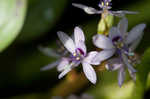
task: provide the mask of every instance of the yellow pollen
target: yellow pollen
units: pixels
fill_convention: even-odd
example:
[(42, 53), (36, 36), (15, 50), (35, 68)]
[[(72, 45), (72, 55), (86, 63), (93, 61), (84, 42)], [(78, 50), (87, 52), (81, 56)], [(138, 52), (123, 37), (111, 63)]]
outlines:
[(80, 57), (77, 57), (76, 60), (80, 60)]
[(76, 53), (73, 53), (73, 56), (76, 56)]
[(109, 4), (109, 2), (106, 2), (107, 7)]
[(103, 1), (101, 5), (104, 6), (104, 2)]
[(119, 42), (120, 43), (115, 42), (115, 43), (117, 46), (117, 48), (121, 48), (125, 45), (124, 44)]

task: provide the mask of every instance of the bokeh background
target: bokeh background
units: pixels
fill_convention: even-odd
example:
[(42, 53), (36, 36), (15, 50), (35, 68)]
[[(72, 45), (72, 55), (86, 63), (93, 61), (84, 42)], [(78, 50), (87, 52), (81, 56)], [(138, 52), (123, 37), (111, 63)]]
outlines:
[[(76, 26), (80, 26), (85, 32), (86, 37), (87, 37), (86, 41), (88, 48), (93, 48), (91, 43), (91, 39), (92, 35), (96, 34), (97, 30), (97, 26), (101, 16), (99, 15), (88, 15), (81, 10), (72, 6), (72, 3), (79, 3), (94, 7), (98, 9), (99, 0), (0, 0), (0, 60), (0, 99), (51, 99), (52, 93), (60, 93), (64, 91), (60, 86), (64, 82), (65, 78), (60, 80), (58, 78), (58, 72), (54, 69), (42, 72), (41, 73), (40, 68), (46, 65), (51, 62), (55, 61), (55, 59), (47, 56), (42, 53), (38, 50), (38, 46), (40, 45), (53, 48), (56, 44), (57, 37), (56, 32), (61, 30), (67, 33), (73, 33), (73, 28)], [(148, 76), (150, 69), (150, 39), (149, 41), (150, 33), (150, 28), (149, 30), (150, 22), (150, 0), (112, 0), (112, 9), (115, 10), (121, 10), (121, 9), (134, 11), (138, 11), (140, 13), (137, 15), (127, 15), (129, 22), (129, 30), (135, 25), (139, 23), (146, 23), (147, 27), (144, 32), (145, 32), (143, 39), (136, 51), (142, 58), (141, 64), (137, 65), (138, 72), (137, 75), (137, 81), (133, 82), (129, 76), (126, 76), (126, 80), (124, 84), (120, 89), (117, 84), (117, 72), (109, 72), (105, 71), (97, 73), (98, 75), (98, 81), (96, 85), (89, 84), (89, 82), (74, 90), (76, 91), (66, 92), (65, 96), (70, 94), (74, 94), (79, 95), (83, 93), (87, 93), (95, 97), (94, 99), (146, 99), (150, 98), (150, 76)], [(76, 87), (81, 82), (77, 82), (74, 86)], [(115, 25), (119, 18), (115, 20)]]

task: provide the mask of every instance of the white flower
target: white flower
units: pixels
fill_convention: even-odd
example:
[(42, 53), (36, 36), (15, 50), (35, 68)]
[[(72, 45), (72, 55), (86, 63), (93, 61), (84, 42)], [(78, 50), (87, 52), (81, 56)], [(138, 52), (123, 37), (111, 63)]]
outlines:
[(60, 40), (63, 44), (66, 49), (72, 54), (68, 57), (63, 58), (59, 64), (58, 69), (60, 71), (61, 71), (63, 72), (59, 75), (59, 79), (63, 77), (65, 75), (70, 71), (71, 71), (71, 69), (77, 66), (81, 63), (83, 68), (84, 73), (88, 80), (89, 80), (94, 84), (95, 84), (97, 79), (95, 71), (91, 65), (99, 65), (100, 63), (100, 61), (95, 61), (97, 62), (92, 61), (95, 57), (95, 55), (99, 52), (95, 51), (92, 51), (87, 54), (85, 42), (85, 39), (83, 31), (78, 27), (75, 27), (74, 32), (74, 40), (71, 38), (66, 34), (62, 32), (59, 32), (57, 33)]
[[(125, 72), (124, 68), (128, 68), (130, 74), (133, 79), (135, 79), (135, 74), (136, 70), (133, 68), (132, 63), (132, 59), (128, 58), (135, 55), (134, 54), (133, 52), (135, 48), (136, 48), (140, 41), (142, 37), (143, 33), (143, 31), (146, 26), (145, 24), (141, 24), (137, 25), (129, 32), (127, 32), (128, 24), (128, 20), (125, 18), (123, 18), (119, 23), (117, 27), (112, 27), (109, 33), (109, 37), (103, 36), (105, 35), (97, 34), (97, 35), (93, 37), (93, 43), (99, 48), (105, 49), (103, 51), (104, 51), (108, 52), (104, 54), (104, 57), (102, 57), (101, 56), (102, 51), (99, 53), (94, 60), (95, 61), (101, 61), (105, 58), (111, 57), (112, 55), (116, 54), (120, 57), (118, 59), (114, 59), (115, 61), (118, 60), (117, 62), (110, 62), (114, 64), (107, 65), (107, 68), (111, 70), (114, 70), (119, 69), (118, 78), (118, 82), (120, 86), (121, 86), (124, 80)], [(113, 65), (113, 67), (109, 66), (112, 65)], [(101, 57), (101, 58), (97, 58), (97, 57)], [(112, 68), (114, 69), (111, 69)]]

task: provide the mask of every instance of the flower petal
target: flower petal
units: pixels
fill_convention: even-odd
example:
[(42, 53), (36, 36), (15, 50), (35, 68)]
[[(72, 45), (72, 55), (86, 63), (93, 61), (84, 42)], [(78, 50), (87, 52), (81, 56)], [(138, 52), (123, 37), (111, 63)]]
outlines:
[(120, 69), (123, 65), (120, 60), (119, 58), (115, 58), (108, 60), (106, 66), (105, 66), (107, 70), (114, 71)]
[(111, 40), (107, 37), (103, 35), (99, 34), (98, 34), (94, 36), (93, 37), (93, 42), (96, 47), (104, 49), (110, 49), (114, 48), (114, 47)]
[(81, 41), (83, 41), (84, 43), (85, 39), (84, 34), (81, 28), (77, 27), (75, 27), (74, 32), (75, 43), (77, 43)]
[(91, 65), (85, 62), (83, 62), (82, 65), (83, 65), (83, 69), (84, 73), (88, 80), (92, 82), (94, 85), (96, 83), (97, 79), (95, 71)]
[(125, 77), (125, 69), (123, 67), (119, 69), (118, 74), (118, 85), (121, 87), (124, 81)]
[(126, 15), (124, 14), (138, 14), (138, 12), (130, 11), (122, 10), (120, 11), (111, 11), (114, 16), (123, 17)]
[(117, 28), (118, 28), (120, 32), (123, 36), (124, 38), (127, 33), (128, 26), (128, 22), (127, 18), (123, 17), (125, 18), (122, 18), (118, 24)]
[(99, 65), (100, 63), (101, 62), (97, 62), (93, 61), (93, 60), (98, 53), (97, 51), (92, 51), (88, 53), (87, 57), (85, 57), (84, 61), (90, 64), (95, 65)]
[(114, 55), (115, 51), (115, 49), (110, 49), (112, 50), (105, 50), (101, 51), (97, 54), (93, 60), (95, 62), (100, 62), (105, 60), (109, 58)]
[(136, 81), (136, 73), (131, 71), (132, 70), (128, 69), (130, 75), (133, 80)]
[(50, 57), (54, 57), (58, 58), (62, 56), (61, 55), (57, 53), (54, 49), (40, 46), (37, 48), (44, 54)]
[(99, 14), (103, 12), (98, 10), (97, 10), (91, 7), (86, 6), (81, 4), (72, 3), (73, 6), (84, 10), (87, 14)]
[(112, 27), (109, 32), (109, 38), (112, 40), (116, 37), (120, 36), (121, 38), (122, 36), (118, 28), (116, 27)]
[(54, 62), (49, 64), (48, 65), (41, 68), (40, 70), (43, 71), (54, 68), (55, 67), (60, 63), (60, 60), (58, 60)]
[(86, 47), (85, 42), (81, 41), (77, 43), (76, 44), (76, 48), (82, 49), (84, 55), (86, 55)]
[(130, 46), (129, 47), (130, 51), (132, 52), (136, 49), (140, 42), (143, 36), (143, 35), (139, 37), (139, 38), (132, 42)]
[(71, 71), (71, 67), (69, 66), (65, 68), (64, 71), (59, 74), (58, 78), (60, 79), (66, 75), (67, 73)]
[(57, 65), (57, 70), (60, 71), (64, 70), (67, 65), (68, 67), (69, 62), (67, 58), (62, 58), (58, 66)]
[(131, 43), (137, 39), (141, 36), (142, 36), (143, 32), (144, 28), (145, 30), (146, 25), (144, 24), (141, 24), (137, 25), (133, 28), (132, 29), (129, 33), (125, 41), (126, 41), (126, 44), (130, 44)]
[(63, 44), (69, 52), (74, 53), (76, 48), (74, 43), (72, 39), (66, 34), (63, 32), (59, 31), (58, 33), (57, 31), (57, 34), (59, 38)]
[(122, 59), (125, 64), (126, 67), (127, 65), (128, 69), (129, 69), (133, 72), (137, 72), (136, 71), (133, 67), (128, 61), (128, 59), (126, 55), (122, 54)]

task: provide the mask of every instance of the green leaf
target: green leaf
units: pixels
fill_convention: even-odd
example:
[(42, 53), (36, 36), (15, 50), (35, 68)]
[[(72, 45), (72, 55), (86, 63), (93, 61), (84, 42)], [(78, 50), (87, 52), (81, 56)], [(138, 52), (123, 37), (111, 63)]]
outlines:
[(21, 28), (22, 28), (23, 23), (24, 23), (26, 8), (26, 4), (27, 0), (0, 0), (0, 52), (4, 50), (5, 48), (9, 46), (19, 33)]

